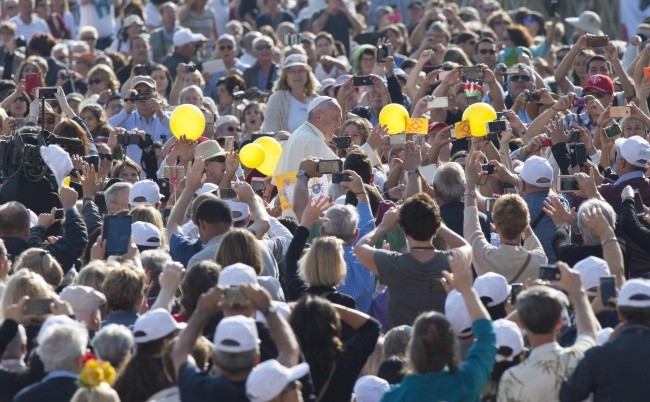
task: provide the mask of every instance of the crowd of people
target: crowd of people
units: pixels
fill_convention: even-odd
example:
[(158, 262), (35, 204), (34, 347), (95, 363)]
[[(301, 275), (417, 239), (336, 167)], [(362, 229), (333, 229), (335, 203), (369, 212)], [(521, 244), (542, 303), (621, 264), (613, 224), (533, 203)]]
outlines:
[[(496, 0), (449, 1), (439, 0), (184, 0), (0, 0), (0, 401), (104, 402), (283, 401), (349, 402), (408, 401), (644, 401), (650, 390), (643, 377), (650, 361), (650, 207), (650, 107), (650, 20), (642, 22), (626, 39), (604, 36), (599, 14), (559, 15), (556, 1), (541, 9), (506, 9)], [(203, 134), (196, 141), (178, 132), (186, 122), (169, 123), (176, 107), (194, 104), (204, 116)], [(282, 148), (276, 164), (250, 167), (242, 149), (255, 143), (269, 159), (263, 140)], [(401, 130), (387, 110), (405, 110)], [(491, 116), (476, 125), (476, 109)]]

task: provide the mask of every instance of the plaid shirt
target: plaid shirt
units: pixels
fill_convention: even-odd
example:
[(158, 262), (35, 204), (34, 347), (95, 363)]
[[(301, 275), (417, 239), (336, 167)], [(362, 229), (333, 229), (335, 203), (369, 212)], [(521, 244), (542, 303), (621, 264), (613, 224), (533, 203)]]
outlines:
[[(353, 248), (355, 244), (349, 245), (344, 245), (344, 259), (346, 263), (347, 271), (345, 280), (337, 288), (338, 291), (348, 295), (355, 299), (358, 310), (365, 313), (369, 313), (375, 289), (375, 275), (362, 264), (356, 257), (353, 252)], [(360, 231), (358, 238), (359, 240), (375, 228), (374, 218), (370, 209), (369, 203), (367, 202), (359, 202), (357, 209), (359, 216), (359, 222), (358, 227)]]

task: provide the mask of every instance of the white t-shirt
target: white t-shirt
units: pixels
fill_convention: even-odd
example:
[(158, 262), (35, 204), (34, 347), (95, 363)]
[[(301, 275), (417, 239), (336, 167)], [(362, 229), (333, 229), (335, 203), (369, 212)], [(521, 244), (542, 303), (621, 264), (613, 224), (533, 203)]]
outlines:
[(155, 28), (162, 26), (162, 20), (161, 15), (159, 11), (153, 3), (147, 2), (144, 8), (145, 17), (145, 21), (146, 25), (151, 26)]
[(215, 22), (217, 30), (217, 35), (221, 35), (226, 33), (226, 25), (230, 19), (230, 6), (228, 0), (211, 0), (208, 5), (214, 12), (215, 18)]
[(46, 22), (35, 14), (32, 14), (32, 22), (28, 24), (23, 21), (19, 14), (9, 20), (16, 24), (16, 37), (23, 36), (28, 43), (32, 36), (36, 33), (51, 33), (51, 32)]
[(97, 11), (92, 3), (87, 3), (89, 4), (79, 6), (80, 16), (79, 26), (93, 26), (97, 29), (99, 38), (114, 36), (113, 35), (116, 31), (115, 9), (111, 2), (110, 8), (104, 11), (101, 19)]
[(289, 109), (287, 126), (289, 132), (293, 132), (302, 124), (307, 120), (307, 112), (308, 104), (304, 104), (291, 95), (290, 97), (290, 109)]

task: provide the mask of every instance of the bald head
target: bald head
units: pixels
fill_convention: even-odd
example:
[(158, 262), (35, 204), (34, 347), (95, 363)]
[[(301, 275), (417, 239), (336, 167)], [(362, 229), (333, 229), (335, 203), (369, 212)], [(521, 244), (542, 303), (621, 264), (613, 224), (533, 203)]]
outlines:
[(0, 206), (0, 237), (12, 237), (27, 238), (29, 233), (30, 221), (30, 216), (29, 212), (25, 206), (18, 202), (12, 201)]

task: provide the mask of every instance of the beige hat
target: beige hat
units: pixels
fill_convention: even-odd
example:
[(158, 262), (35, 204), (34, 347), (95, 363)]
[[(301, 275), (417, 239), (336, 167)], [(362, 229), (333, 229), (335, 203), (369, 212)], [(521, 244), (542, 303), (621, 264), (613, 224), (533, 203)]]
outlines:
[(196, 146), (195, 157), (201, 157), (206, 161), (213, 158), (220, 156), (225, 156), (226, 154), (225, 150), (219, 145), (217, 141), (213, 140), (209, 140), (201, 143)]
[(59, 297), (70, 304), (74, 311), (94, 311), (102, 305), (106, 303), (106, 298), (104, 294), (88, 286), (78, 285), (69, 285), (62, 290)]

